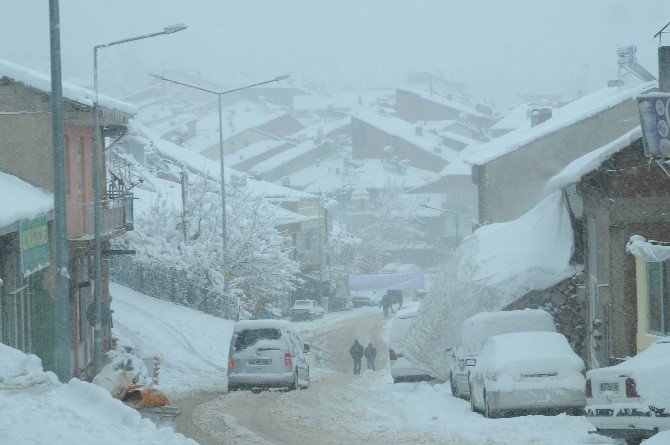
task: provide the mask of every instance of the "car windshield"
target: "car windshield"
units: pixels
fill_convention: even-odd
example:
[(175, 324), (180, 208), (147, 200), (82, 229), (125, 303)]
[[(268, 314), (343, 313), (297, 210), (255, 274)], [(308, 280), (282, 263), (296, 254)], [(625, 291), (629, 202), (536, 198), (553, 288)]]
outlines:
[(235, 350), (240, 351), (252, 346), (260, 340), (279, 340), (282, 335), (278, 329), (268, 328), (262, 328), (260, 329), (251, 329), (240, 331), (237, 335), (235, 341)]
[(297, 307), (311, 307), (313, 304), (314, 303), (310, 300), (299, 300), (295, 302), (294, 306)]

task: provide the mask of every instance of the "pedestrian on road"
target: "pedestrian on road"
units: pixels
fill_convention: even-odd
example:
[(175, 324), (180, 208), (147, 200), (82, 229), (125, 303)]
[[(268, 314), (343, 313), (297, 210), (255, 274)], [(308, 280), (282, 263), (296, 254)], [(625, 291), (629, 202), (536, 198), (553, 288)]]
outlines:
[(384, 318), (388, 318), (389, 313), (390, 303), (389, 299), (387, 295), (385, 295), (382, 299), (380, 304), (380, 308), (383, 308)]
[(366, 358), (367, 364), (367, 369), (374, 371), (375, 371), (375, 360), (377, 353), (377, 349), (370, 342), (364, 350), (364, 354)]
[(350, 349), (350, 354), (354, 362), (354, 374), (359, 376), (361, 369), (361, 364), (362, 358), (364, 354), (364, 349), (357, 339), (356, 339)]

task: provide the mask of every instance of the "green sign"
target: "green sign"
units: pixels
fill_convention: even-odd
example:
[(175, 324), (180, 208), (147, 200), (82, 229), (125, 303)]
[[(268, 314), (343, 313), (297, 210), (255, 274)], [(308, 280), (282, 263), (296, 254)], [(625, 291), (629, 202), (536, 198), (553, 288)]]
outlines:
[(31, 220), (22, 220), (19, 225), (21, 264), (23, 276), (26, 277), (46, 267), (50, 264), (50, 248), (48, 226), (46, 215), (41, 215)]

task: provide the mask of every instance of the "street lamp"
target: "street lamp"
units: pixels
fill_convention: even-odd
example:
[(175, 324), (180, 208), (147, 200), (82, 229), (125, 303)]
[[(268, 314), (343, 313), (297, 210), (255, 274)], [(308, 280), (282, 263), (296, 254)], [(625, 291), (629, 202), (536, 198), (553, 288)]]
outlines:
[(456, 217), (456, 243), (457, 247), (460, 243), (459, 232), (459, 218), (460, 212), (450, 210), (442, 209), (431, 207), (427, 205), (421, 204), (421, 208), (422, 207), (438, 211), (445, 213), (454, 214)]
[(161, 31), (115, 41), (94, 46), (94, 92), (95, 98), (93, 106), (94, 120), (93, 126), (94, 132), (93, 150), (94, 158), (93, 162), (94, 202), (94, 238), (95, 242), (94, 257), (94, 297), (95, 315), (94, 338), (94, 365), (96, 374), (101, 371), (102, 363), (101, 322), (102, 322), (100, 288), (101, 268), (101, 208), (100, 183), (102, 174), (101, 169), (101, 153), (99, 135), (99, 101), (98, 78), (98, 50), (104, 48), (134, 41), (177, 32), (188, 28), (183, 24), (177, 24), (166, 27)]
[(219, 133), (220, 157), (221, 194), (222, 208), (222, 247), (223, 251), (222, 255), (223, 265), (224, 289), (224, 295), (228, 297), (229, 285), (229, 269), (227, 239), (227, 232), (225, 187), (224, 168), (223, 136), (222, 117), (222, 96), (231, 93), (262, 85), (280, 81), (289, 78), (289, 75), (285, 75), (277, 76), (272, 79), (222, 91), (218, 91), (210, 89), (197, 85), (168, 78), (155, 73), (150, 73), (149, 75), (158, 79), (213, 94), (218, 95)]

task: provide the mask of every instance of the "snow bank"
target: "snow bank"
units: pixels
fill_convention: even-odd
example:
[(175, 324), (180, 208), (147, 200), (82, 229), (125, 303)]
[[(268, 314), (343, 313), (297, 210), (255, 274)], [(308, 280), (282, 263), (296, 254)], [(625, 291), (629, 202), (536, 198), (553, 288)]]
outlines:
[(663, 431), (642, 442), (642, 445), (667, 445), (670, 441), (670, 431)]
[(0, 343), (0, 437), (5, 445), (41, 444), (68, 445), (73, 443), (111, 445), (122, 443), (126, 445), (195, 445), (196, 443), (169, 428), (158, 429), (149, 419), (142, 419), (137, 411), (112, 398), (105, 390), (92, 384), (75, 379), (66, 384), (61, 384), (52, 372), (43, 372), (40, 359), (33, 355), (28, 355)]
[(114, 332), (121, 342), (133, 344), (138, 354), (144, 357), (161, 356), (161, 365), (159, 379), (160, 387), (170, 398), (196, 391), (213, 390), (225, 390), (227, 383), (227, 369), (228, 351), (233, 331), (234, 321), (226, 320), (162, 300), (147, 296), (115, 283), (110, 283), (110, 292), (112, 296), (112, 308), (114, 312)]
[(0, 210), (0, 228), (24, 219), (31, 219), (39, 215), (47, 212), (53, 209), (54, 205), (54, 201), (53, 194), (48, 191), (34, 186), (14, 176), (0, 172), (0, 203), (2, 203)]
[(670, 245), (666, 244), (657, 244), (655, 241), (647, 240), (641, 236), (637, 235), (633, 235), (627, 244), (626, 248), (628, 252), (632, 254), (637, 258), (641, 259), (647, 262), (662, 262), (670, 259)]
[(582, 267), (569, 264), (573, 249), (573, 232), (568, 212), (561, 192), (554, 192), (517, 220), (481, 227), (465, 240), (452, 256), (435, 281), (403, 343), (403, 352), (415, 361), (428, 367), (437, 375), (448, 377), (448, 360), (442, 352), (447, 347), (453, 346), (458, 335), (462, 321), (478, 312), (499, 310), (531, 291), (545, 289), (577, 273)]

